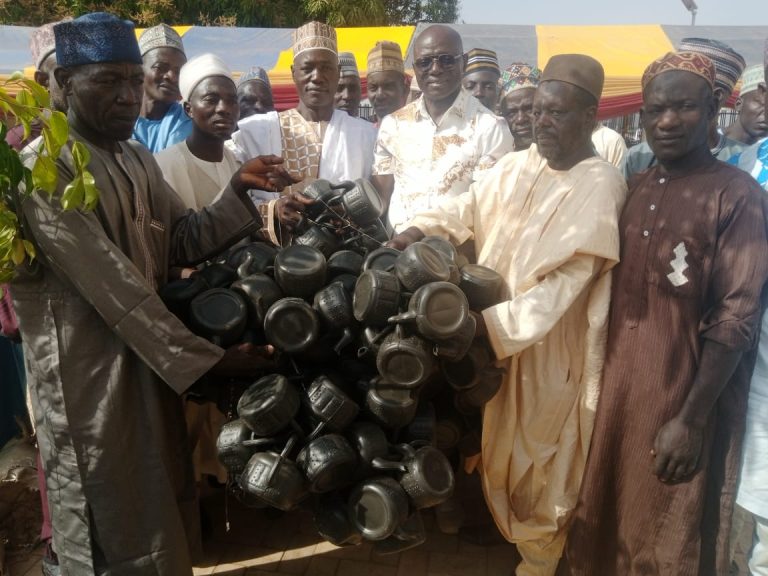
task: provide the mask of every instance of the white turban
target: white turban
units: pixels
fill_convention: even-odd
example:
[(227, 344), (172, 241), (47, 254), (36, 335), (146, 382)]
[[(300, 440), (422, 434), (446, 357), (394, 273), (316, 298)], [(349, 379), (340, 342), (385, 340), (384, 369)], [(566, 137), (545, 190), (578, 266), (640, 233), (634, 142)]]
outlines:
[(179, 79), (179, 87), (181, 95), (184, 101), (189, 101), (192, 93), (195, 88), (200, 82), (206, 78), (214, 76), (223, 76), (232, 79), (232, 75), (230, 70), (226, 64), (217, 56), (211, 53), (207, 53), (195, 57), (189, 60), (181, 69)]

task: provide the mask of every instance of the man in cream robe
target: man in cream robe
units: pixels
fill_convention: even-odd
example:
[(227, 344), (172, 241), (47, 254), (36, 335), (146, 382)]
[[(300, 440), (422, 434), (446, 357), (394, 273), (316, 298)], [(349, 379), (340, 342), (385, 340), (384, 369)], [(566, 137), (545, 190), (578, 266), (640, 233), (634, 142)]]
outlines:
[(535, 99), (536, 129), (541, 141), (527, 150), (506, 155), (466, 193), (446, 201), (440, 208), (415, 216), (406, 231), (393, 239), (393, 245), (401, 247), (425, 234), (438, 234), (458, 244), (474, 238), (478, 262), (499, 272), (508, 283), (508, 300), (482, 311), (482, 322), (498, 361), (508, 371), (501, 390), (485, 407), (482, 443), (483, 486), (488, 505), (502, 534), (517, 545), (523, 559), (516, 574), (535, 576), (554, 574), (564, 546), (569, 516), (575, 506), (589, 446), (602, 371), (610, 290), (610, 270), (618, 260), (618, 218), (627, 190), (621, 174), (615, 167), (594, 155), (590, 137), (603, 79), (602, 66), (584, 55), (555, 56), (544, 71)]
[[(227, 187), (233, 175), (241, 167), (233, 152), (225, 148), (224, 143), (231, 135), (239, 115), (236, 87), (226, 64), (217, 56), (210, 52), (193, 57), (180, 70), (179, 85), (185, 113), (193, 120), (192, 132), (185, 140), (154, 155), (166, 181), (175, 190), (186, 207), (193, 210), (199, 210), (211, 204)], [(213, 402), (202, 402), (186, 399), (184, 407), (196, 481), (200, 481), (203, 475), (214, 477), (221, 483), (225, 483), (228, 477), (227, 470), (219, 460), (215, 445), (221, 429), (228, 419)]]
[(241, 167), (234, 153), (223, 145), (229, 139), (236, 125), (239, 112), (235, 83), (231, 78), (231, 71), (219, 57), (209, 52), (193, 58), (182, 67), (179, 80), (184, 109), (193, 121), (192, 132), (187, 139), (156, 154), (155, 158), (163, 173), (165, 179), (177, 193), (188, 208), (198, 210), (212, 203), (229, 182), (232, 176)]

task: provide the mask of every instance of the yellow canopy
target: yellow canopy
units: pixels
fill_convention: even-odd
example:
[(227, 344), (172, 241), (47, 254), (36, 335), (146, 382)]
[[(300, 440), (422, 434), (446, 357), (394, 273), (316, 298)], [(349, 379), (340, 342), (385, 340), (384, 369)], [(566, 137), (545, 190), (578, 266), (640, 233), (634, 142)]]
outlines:
[(640, 78), (651, 60), (675, 49), (670, 40), (660, 25), (604, 26), (552, 26), (538, 25), (536, 29), (538, 44), (538, 66), (543, 70), (552, 55), (568, 53), (578, 53), (590, 55), (600, 61), (604, 68), (606, 80), (603, 92), (603, 98), (618, 96), (640, 92)]

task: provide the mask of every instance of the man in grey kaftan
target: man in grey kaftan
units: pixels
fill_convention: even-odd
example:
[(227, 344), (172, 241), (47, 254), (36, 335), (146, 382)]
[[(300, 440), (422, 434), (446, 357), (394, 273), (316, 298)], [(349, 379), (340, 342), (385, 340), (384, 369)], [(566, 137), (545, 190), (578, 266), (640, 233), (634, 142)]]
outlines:
[[(53, 525), (53, 538), (64, 575), (191, 575), (192, 554), (199, 539), (195, 486), (187, 447), (181, 393), (215, 366), (219, 371), (229, 358), (242, 359), (243, 352), (224, 351), (192, 333), (166, 309), (155, 291), (165, 283), (170, 266), (200, 263), (259, 227), (260, 219), (245, 191), (255, 185), (275, 189), (258, 176), (273, 159), (256, 160), (236, 174), (218, 202), (198, 212), (189, 211), (168, 185), (148, 149), (128, 139), (141, 101), (141, 60), (131, 23), (98, 12), (61, 25), (55, 29), (62, 84), (69, 102), (70, 142), (57, 162), (60, 173), (57, 195), (33, 194), (23, 206), (26, 234), (37, 246), (38, 260), (19, 277), (13, 288), (14, 305), (19, 316), (39, 443), (46, 475)], [(91, 154), (89, 169), (101, 194), (95, 211), (62, 210), (59, 195), (74, 176), (71, 143), (82, 142)]]

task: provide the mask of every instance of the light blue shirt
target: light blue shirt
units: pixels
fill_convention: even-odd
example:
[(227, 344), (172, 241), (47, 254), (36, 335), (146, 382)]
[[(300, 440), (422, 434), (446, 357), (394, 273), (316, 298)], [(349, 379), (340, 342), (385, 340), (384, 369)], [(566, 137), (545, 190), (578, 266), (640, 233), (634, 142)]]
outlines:
[(139, 117), (136, 122), (133, 133), (133, 138), (146, 146), (152, 153), (156, 153), (186, 139), (192, 133), (192, 121), (185, 113), (180, 103), (174, 102), (161, 120), (155, 120)]
[(768, 191), (768, 138), (764, 138), (738, 154), (729, 159), (729, 163), (733, 164), (754, 177), (758, 182), (762, 188)]
[[(768, 431), (768, 312), (764, 312), (762, 322), (756, 363), (750, 385), (744, 442), (742, 454), (742, 465), (737, 503), (750, 512), (763, 518), (768, 518)], [(764, 138), (733, 157), (728, 161), (753, 176), (764, 190), (768, 191), (768, 138)]]

